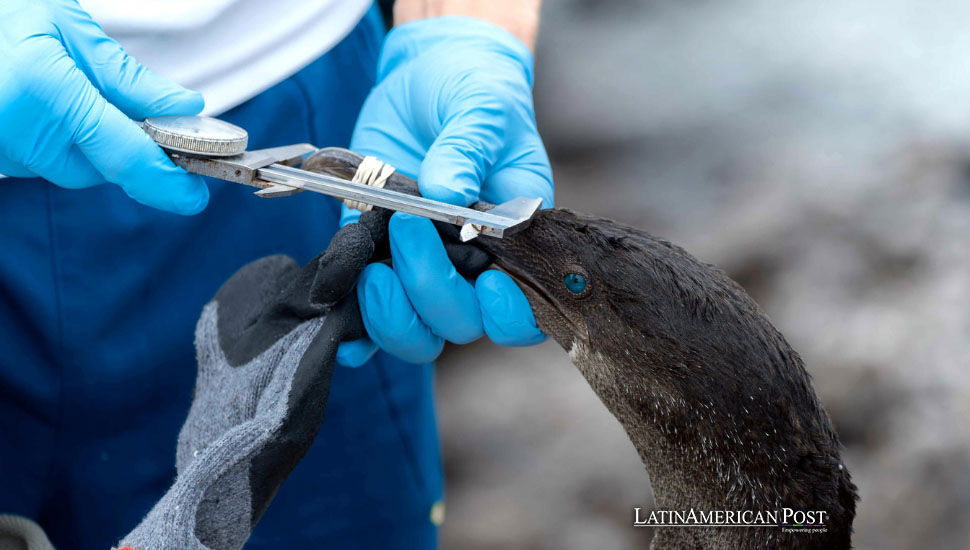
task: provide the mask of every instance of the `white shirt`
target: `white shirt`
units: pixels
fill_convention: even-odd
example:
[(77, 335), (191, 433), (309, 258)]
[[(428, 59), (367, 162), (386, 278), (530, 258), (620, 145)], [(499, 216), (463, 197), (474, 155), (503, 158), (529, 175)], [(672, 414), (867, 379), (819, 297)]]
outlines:
[(234, 107), (287, 78), (333, 47), (353, 29), (372, 4), (374, 0), (79, 0), (81, 4), (104, 29), (107, 34), (121, 43), (127, 52), (152, 70), (202, 94), (206, 102), (204, 114), (215, 115)]

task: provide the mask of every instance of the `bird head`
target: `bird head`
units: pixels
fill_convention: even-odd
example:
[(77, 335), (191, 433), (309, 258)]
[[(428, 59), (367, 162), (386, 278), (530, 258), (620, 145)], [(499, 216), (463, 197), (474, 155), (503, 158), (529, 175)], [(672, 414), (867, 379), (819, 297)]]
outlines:
[(735, 314), (744, 327), (760, 319), (760, 312), (752, 300), (732, 281), (717, 269), (697, 261), (681, 248), (655, 238), (643, 231), (606, 219), (582, 215), (566, 209), (537, 211), (529, 228), (504, 239), (481, 237), (479, 244), (493, 256), (495, 265), (510, 275), (525, 293), (534, 311), (539, 328), (549, 334), (568, 352), (579, 348), (598, 353), (620, 362), (634, 351), (667, 353), (668, 359), (683, 359), (688, 351), (725, 335), (711, 328), (734, 332), (729, 323), (708, 324), (716, 316)]
[(816, 400), (800, 359), (747, 293), (719, 269), (699, 261), (680, 248), (643, 231), (605, 219), (587, 216), (563, 209), (538, 211), (529, 228), (503, 239), (480, 237), (480, 245), (493, 256), (495, 265), (509, 274), (524, 292), (534, 311), (538, 327), (556, 340), (615, 414), (634, 410), (646, 414), (651, 398), (691, 405), (703, 400), (705, 405), (735, 416), (772, 402), (791, 401), (793, 390), (799, 399), (814, 404)]

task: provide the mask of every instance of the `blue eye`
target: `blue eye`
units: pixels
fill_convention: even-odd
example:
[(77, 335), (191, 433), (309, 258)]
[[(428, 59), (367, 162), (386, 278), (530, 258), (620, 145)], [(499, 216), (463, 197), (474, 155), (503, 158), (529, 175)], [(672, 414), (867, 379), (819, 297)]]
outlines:
[(564, 276), (564, 285), (572, 294), (582, 294), (587, 287), (587, 282), (585, 277), (578, 273), (569, 273)]

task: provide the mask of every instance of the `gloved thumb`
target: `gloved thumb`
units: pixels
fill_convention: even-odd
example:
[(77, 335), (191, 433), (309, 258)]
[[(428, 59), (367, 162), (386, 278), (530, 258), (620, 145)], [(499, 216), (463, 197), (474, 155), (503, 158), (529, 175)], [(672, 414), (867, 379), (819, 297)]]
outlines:
[(196, 114), (202, 110), (205, 101), (200, 93), (183, 88), (174, 82), (151, 71), (127, 54), (117, 42), (106, 35), (97, 23), (75, 2), (65, 2), (56, 15), (64, 24), (58, 25), (63, 45), (77, 66), (108, 102), (119, 108), (128, 117), (137, 120), (152, 116)]
[(331, 240), (327, 249), (318, 260), (312, 285), (309, 291), (309, 299), (311, 303), (331, 308), (352, 291), (360, 274), (373, 254), (375, 246), (370, 231), (361, 224), (355, 223), (341, 227)]
[(467, 206), (479, 200), (482, 184), (495, 163), (504, 144), (505, 117), (506, 107), (501, 99), (489, 94), (472, 94), (459, 103), (445, 118), (441, 132), (429, 149), (421, 166), (418, 180), (421, 193), (424, 197), (457, 205)]

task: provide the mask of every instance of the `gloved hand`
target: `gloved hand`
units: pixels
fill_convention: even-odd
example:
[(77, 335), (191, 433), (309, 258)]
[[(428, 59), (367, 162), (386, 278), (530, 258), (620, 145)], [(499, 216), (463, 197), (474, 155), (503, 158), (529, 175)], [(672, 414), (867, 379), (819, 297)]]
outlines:
[[(543, 207), (553, 207), (553, 185), (549, 162), (535, 124), (531, 91), (533, 59), (526, 45), (500, 27), (478, 19), (463, 17), (441, 17), (410, 22), (393, 29), (385, 40), (378, 68), (378, 83), (367, 98), (354, 131), (351, 148), (358, 153), (376, 156), (410, 177), (417, 177), (423, 197), (466, 206), (480, 199), (497, 204), (519, 196), (543, 198)], [(417, 363), (431, 361), (440, 353), (444, 340), (467, 344), (485, 334), (502, 345), (530, 345), (543, 340), (525, 296), (507, 275), (492, 270), (482, 274), (473, 286), (454, 270), (430, 221), (398, 213), (390, 221), (390, 241), (394, 268), (379, 263), (366, 268), (357, 289), (363, 318), (371, 340), (342, 344), (339, 359), (342, 364), (362, 364), (377, 346), (405, 360)], [(352, 220), (356, 213), (345, 210), (344, 221)]]
[(196, 214), (206, 206), (209, 194), (202, 178), (174, 166), (160, 148), (131, 120), (153, 116), (197, 114), (203, 107), (202, 95), (186, 90), (148, 70), (126, 54), (116, 42), (112, 41), (74, 0), (3, 0), (0, 4), (0, 174), (17, 177), (42, 177), (65, 188), (86, 188), (108, 181), (120, 185), (129, 196), (145, 205), (182, 214)]
[(141, 524), (118, 545), (143, 550), (179, 550), (187, 548), (239, 549), (285, 479), (310, 448), (323, 420), (338, 342), (365, 335), (353, 286), (375, 249), (371, 234), (361, 223), (344, 226), (333, 238), (327, 250), (301, 270), (292, 259), (284, 256), (269, 256), (245, 266), (223, 285), (203, 311), (196, 330), (198, 374), (192, 406), (179, 436), (176, 460), (178, 478)]

